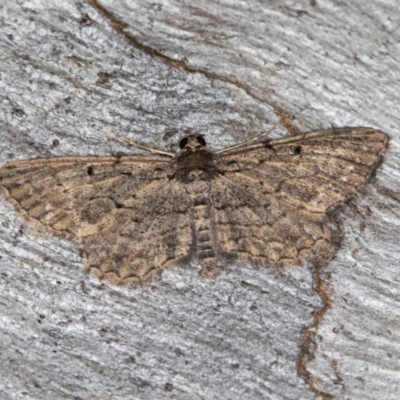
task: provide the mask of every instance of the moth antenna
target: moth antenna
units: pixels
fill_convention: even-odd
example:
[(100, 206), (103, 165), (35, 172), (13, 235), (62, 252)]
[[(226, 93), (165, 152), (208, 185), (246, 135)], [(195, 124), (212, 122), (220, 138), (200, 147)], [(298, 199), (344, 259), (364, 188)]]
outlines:
[(107, 129), (120, 140), (125, 142), (130, 145), (140, 149), (145, 150), (151, 153), (152, 154), (162, 155), (170, 157), (174, 157), (174, 154), (160, 150), (145, 146), (130, 140), (125, 137), (120, 135), (111, 128)]
[(225, 152), (240, 148), (249, 144), (257, 141), (266, 136), (267, 136), (279, 126), (279, 124), (276, 124), (270, 129), (246, 141), (236, 145), (226, 148), (220, 150), (215, 152), (215, 154), (221, 154)]

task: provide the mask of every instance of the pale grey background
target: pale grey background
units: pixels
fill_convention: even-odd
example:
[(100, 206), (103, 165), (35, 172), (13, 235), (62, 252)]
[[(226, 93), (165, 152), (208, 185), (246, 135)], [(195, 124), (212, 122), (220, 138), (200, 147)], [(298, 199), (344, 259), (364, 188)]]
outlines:
[[(313, 399), (331, 396), (337, 399), (398, 399), (400, 391), (399, 267), (400, 207), (399, 111), (400, 89), (400, 13), (397, 0), (344, 2), (336, 0), (296, 1), (101, 1), (101, 7), (81, 1), (4, 1), (0, 7), (0, 164), (17, 159), (71, 155), (138, 153), (111, 135), (109, 128), (141, 143), (171, 151), (187, 128), (204, 133), (211, 148), (223, 148), (280, 124), (273, 135), (287, 134), (288, 120), (300, 131), (341, 126), (374, 126), (392, 136), (390, 150), (376, 181), (354, 207), (342, 213), (345, 236), (340, 250), (321, 273), (331, 300), (330, 308), (316, 321), (313, 316), (323, 305), (316, 291), (311, 268), (276, 272), (231, 266), (224, 275), (212, 281), (197, 279), (198, 265), (171, 271), (143, 288), (124, 290), (103, 284), (83, 272), (79, 250), (70, 243), (51, 238), (21, 224), (11, 205), (0, 199), (0, 399)], [(307, 361), (308, 378), (298, 373), (300, 360)], [(305, 332), (315, 333), (312, 343), (306, 343)]]

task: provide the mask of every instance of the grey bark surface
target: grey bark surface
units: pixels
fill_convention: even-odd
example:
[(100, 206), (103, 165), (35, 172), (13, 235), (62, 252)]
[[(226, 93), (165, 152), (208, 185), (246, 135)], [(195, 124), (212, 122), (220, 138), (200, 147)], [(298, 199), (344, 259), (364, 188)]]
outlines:
[(318, 272), (312, 267), (278, 272), (234, 265), (215, 280), (199, 279), (196, 263), (170, 271), (141, 288), (121, 289), (104, 284), (83, 271), (79, 250), (71, 243), (44, 235), (23, 224), (11, 205), (0, 199), (0, 399), (306, 399), (398, 399), (400, 391), (400, 306), (399, 302), (400, 172), (399, 142), (400, 62), (399, 12), (397, 0), (343, 3), (335, 0), (265, 2), (249, 1), (157, 1), (37, 1), (4, 2), (0, 7), (0, 164), (13, 160), (39, 157), (140, 154), (116, 138), (109, 129), (148, 146), (173, 151), (184, 132), (189, 129), (205, 134), (209, 147), (217, 149), (233, 145), (276, 126), (273, 137), (297, 131), (347, 126), (372, 126), (391, 135), (390, 149), (376, 179), (359, 200), (342, 211), (344, 238), (335, 258)]

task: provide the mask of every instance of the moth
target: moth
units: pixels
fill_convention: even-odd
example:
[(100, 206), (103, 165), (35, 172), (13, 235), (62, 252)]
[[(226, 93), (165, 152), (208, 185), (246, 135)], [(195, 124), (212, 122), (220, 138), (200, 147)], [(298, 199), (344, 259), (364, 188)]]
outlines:
[(208, 150), (203, 136), (191, 134), (180, 141), (180, 150), (175, 154), (148, 148), (154, 154), (114, 157), (66, 157), (9, 162), (0, 168), (0, 184), (3, 195), (29, 223), (40, 229), (71, 239), (79, 245), (82, 251), (85, 269), (110, 282), (122, 285), (142, 282), (166, 269), (179, 264), (186, 265), (193, 258), (201, 265), (200, 276), (215, 277), (232, 263), (253, 264), (278, 269), (287, 266), (301, 266), (308, 260), (325, 260), (330, 252), (337, 230), (334, 220), (334, 212), (351, 197), (356, 195), (374, 175), (388, 146), (388, 135), (372, 128), (343, 128), (311, 132), (281, 139), (272, 140), (261, 135), (236, 146), (217, 151)]

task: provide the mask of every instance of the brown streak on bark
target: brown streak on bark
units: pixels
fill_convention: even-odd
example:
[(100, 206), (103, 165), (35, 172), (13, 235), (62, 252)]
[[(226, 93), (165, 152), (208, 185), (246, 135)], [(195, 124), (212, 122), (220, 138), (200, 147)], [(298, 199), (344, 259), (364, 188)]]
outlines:
[[(158, 50), (145, 45), (139, 42), (137, 38), (136, 38), (125, 30), (126, 24), (120, 20), (97, 0), (87, 0), (88, 3), (110, 21), (111, 26), (120, 34), (124, 36), (126, 40), (133, 44), (136, 48), (144, 53), (149, 55), (164, 63), (169, 65), (183, 72), (195, 73), (199, 73), (211, 80), (215, 80), (236, 86), (239, 89), (243, 90), (248, 96), (261, 102), (266, 103), (266, 101), (253, 93), (251, 89), (246, 85), (237, 81), (233, 81), (225, 77), (209, 72), (189, 66), (185, 61), (171, 59)], [(287, 113), (281, 109), (271, 104), (267, 103), (272, 108), (274, 113), (278, 116), (283, 126), (289, 131), (293, 137), (298, 131), (291, 123), (291, 119)]]

